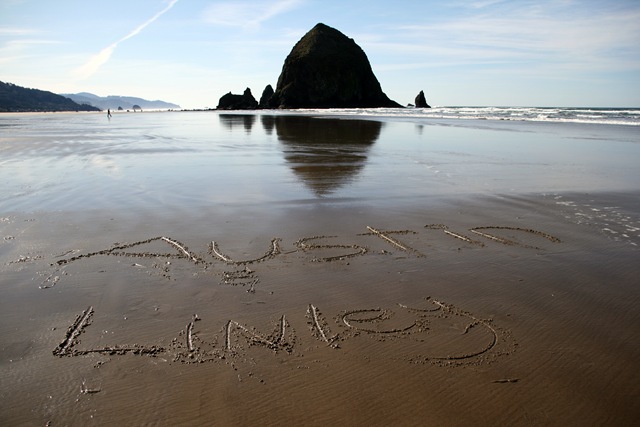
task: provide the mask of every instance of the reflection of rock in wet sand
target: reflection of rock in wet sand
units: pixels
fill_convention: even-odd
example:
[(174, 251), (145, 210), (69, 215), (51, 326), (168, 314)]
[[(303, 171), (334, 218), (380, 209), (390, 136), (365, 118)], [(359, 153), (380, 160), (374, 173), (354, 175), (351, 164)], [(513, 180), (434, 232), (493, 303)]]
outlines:
[(275, 127), (275, 117), (270, 115), (261, 115), (260, 117), (262, 125), (267, 135), (272, 135), (274, 127)]
[(250, 133), (254, 124), (256, 119), (256, 115), (252, 114), (219, 114), (219, 118), (222, 123), (231, 130), (235, 129), (233, 128), (243, 127), (246, 133)]
[(365, 165), (369, 148), (378, 139), (383, 123), (374, 121), (329, 119), (324, 119), (296, 116), (274, 116), (277, 135), (282, 144), (285, 157), (294, 172), (316, 195), (321, 196), (329, 194), (355, 177)]

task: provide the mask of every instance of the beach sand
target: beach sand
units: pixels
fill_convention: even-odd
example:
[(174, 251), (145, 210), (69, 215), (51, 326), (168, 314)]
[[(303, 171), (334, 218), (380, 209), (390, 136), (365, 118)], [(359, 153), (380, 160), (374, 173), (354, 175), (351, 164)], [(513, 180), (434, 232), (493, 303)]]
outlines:
[[(320, 196), (279, 201), (185, 205), (190, 195), (174, 189), (178, 202), (141, 201), (135, 190), (124, 206), (77, 209), (8, 209), (9, 204), (28, 205), (27, 198), (9, 196), (0, 220), (0, 425), (308, 425), (525, 425), (631, 425), (639, 419), (640, 295), (639, 280), (640, 194), (631, 191), (583, 192), (444, 194), (414, 197), (422, 184), (417, 180), (408, 196), (393, 197), (393, 188), (380, 188), (380, 195), (331, 197), (307, 169), (291, 169), (305, 178), (308, 192), (323, 189)], [(65, 188), (62, 184), (52, 204), (64, 205)], [(372, 154), (361, 175), (375, 169), (378, 160)], [(67, 195), (71, 207), (83, 203), (78, 195)], [(90, 200), (100, 198), (83, 191)]]
[(628, 425), (638, 418), (638, 278), (640, 274), (636, 236), (626, 238), (607, 235), (593, 218), (587, 225), (573, 219), (608, 206), (617, 206), (611, 216), (638, 211), (637, 194), (441, 199), (409, 211), (340, 204), (280, 206), (269, 217), (253, 218), (252, 213), (203, 211), (190, 215), (108, 213), (13, 215), (2, 219), (2, 351), (2, 425), (237, 425), (282, 423), (324, 425), (334, 422), (376, 425)]

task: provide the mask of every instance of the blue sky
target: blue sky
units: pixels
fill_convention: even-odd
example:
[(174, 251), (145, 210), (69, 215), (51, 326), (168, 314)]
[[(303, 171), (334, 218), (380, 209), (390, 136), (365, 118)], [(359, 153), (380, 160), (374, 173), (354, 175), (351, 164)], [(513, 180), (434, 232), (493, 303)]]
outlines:
[(0, 0), (0, 81), (61, 93), (90, 92), (101, 96), (124, 95), (175, 102), (185, 108), (216, 107), (219, 97), (228, 92), (240, 93), (249, 86), (257, 99), (268, 83), (275, 88), (284, 60), (295, 43), (319, 21), (338, 29), (362, 46), (386, 95), (402, 104), (412, 102), (419, 90), (424, 90), (430, 105), (447, 105), (640, 107), (640, 0), (576, 1), (570, 0), (512, 1), (490, 0), (463, 1), (283, 0), (214, 1), (210, 0)]

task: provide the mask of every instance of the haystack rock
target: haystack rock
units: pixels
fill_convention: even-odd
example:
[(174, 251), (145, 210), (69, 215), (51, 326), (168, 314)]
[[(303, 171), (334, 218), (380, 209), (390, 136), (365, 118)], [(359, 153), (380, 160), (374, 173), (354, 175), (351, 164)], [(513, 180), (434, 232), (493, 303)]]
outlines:
[(258, 103), (253, 96), (250, 89), (248, 87), (242, 95), (233, 94), (230, 92), (226, 94), (221, 97), (218, 104), (217, 109), (229, 110), (233, 110), (254, 109), (258, 107)]
[(425, 96), (423, 91), (421, 90), (415, 99), (415, 107), (418, 108), (431, 108), (427, 103)]
[(375, 108), (384, 107), (403, 108), (399, 104), (391, 100), (384, 94), (365, 53), (353, 40), (337, 30), (326, 25), (319, 23), (312, 29), (295, 45), (285, 61), (278, 81), (276, 90), (269, 103), (271, 108)]

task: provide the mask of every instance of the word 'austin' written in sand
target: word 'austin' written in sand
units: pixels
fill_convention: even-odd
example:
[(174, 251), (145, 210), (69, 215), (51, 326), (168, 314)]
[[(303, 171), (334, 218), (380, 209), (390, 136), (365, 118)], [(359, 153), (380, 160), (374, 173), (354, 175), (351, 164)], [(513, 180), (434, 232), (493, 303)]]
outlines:
[[(343, 244), (321, 243), (339, 237), (322, 235), (301, 238), (295, 242), (292, 250), (284, 251), (281, 247), (282, 239), (277, 237), (272, 239), (266, 252), (260, 257), (244, 260), (236, 260), (223, 252), (215, 240), (209, 244), (206, 256), (193, 252), (183, 243), (176, 239), (164, 236), (155, 237), (131, 243), (117, 244), (107, 249), (77, 255), (59, 260), (53, 265), (55, 270), (42, 281), (40, 287), (46, 289), (56, 285), (64, 273), (61, 269), (74, 262), (98, 256), (121, 256), (125, 257), (183, 259), (206, 269), (214, 265), (214, 261), (222, 262), (227, 265), (245, 266), (243, 271), (223, 272), (223, 283), (228, 284), (244, 279), (250, 279), (243, 284), (249, 284), (251, 291), (255, 290), (256, 278), (246, 265), (263, 262), (285, 255), (299, 252), (311, 254), (313, 262), (327, 262), (344, 260), (365, 255), (370, 252), (367, 244)], [(547, 233), (527, 228), (507, 226), (481, 226), (470, 228), (468, 234), (452, 230), (444, 224), (430, 224), (425, 226), (425, 230), (441, 231), (444, 235), (470, 246), (482, 248), (489, 242), (510, 246), (517, 246), (541, 251), (540, 242), (560, 243), (560, 239)], [(407, 256), (422, 258), (427, 256), (424, 251), (404, 242), (402, 235), (420, 236), (417, 232), (410, 230), (381, 230), (367, 225), (367, 232), (359, 235), (378, 239), (391, 250), (403, 253)], [(158, 251), (135, 251), (134, 248), (141, 249), (146, 245), (158, 243), (164, 244), (172, 250), (169, 254)], [(328, 251), (340, 252), (330, 256), (316, 256), (317, 251)], [(168, 271), (168, 263), (161, 267)]]

